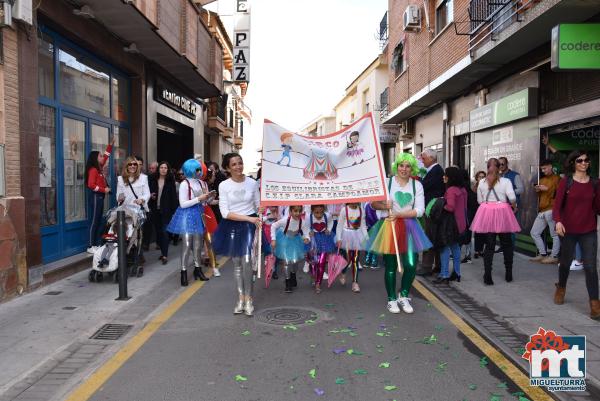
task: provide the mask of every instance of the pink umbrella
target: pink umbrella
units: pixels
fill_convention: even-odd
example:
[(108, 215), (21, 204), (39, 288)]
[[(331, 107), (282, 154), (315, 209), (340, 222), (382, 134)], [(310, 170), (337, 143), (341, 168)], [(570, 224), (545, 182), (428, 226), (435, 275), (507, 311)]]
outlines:
[(265, 258), (265, 284), (266, 288), (268, 288), (270, 284), (272, 273), (274, 269), (276, 261), (276, 260), (275, 256), (271, 254), (272, 255), (267, 255)]
[(331, 286), (337, 277), (348, 264), (347, 260), (343, 256), (339, 254), (339, 248), (338, 253), (334, 254), (330, 254), (328, 258), (328, 288)]

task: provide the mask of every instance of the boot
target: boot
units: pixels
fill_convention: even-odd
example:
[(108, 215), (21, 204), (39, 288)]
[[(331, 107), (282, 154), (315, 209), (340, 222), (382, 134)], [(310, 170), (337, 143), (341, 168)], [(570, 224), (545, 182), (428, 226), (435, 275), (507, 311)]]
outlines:
[(485, 269), (484, 273), (484, 277), (483, 280), (485, 285), (494, 285), (494, 283), (492, 279), (492, 276), (491, 269)]
[(290, 273), (290, 283), (292, 287), (297, 287), (297, 284), (296, 273)]
[(600, 300), (596, 299), (594, 300), (590, 300), (590, 306), (591, 310), (590, 315), (591, 319), (598, 320), (600, 320)]
[(512, 282), (513, 280), (512, 271), (512, 267), (506, 267), (505, 274), (505, 281), (508, 282)]
[(206, 281), (210, 280), (205, 276), (200, 267), (196, 266), (194, 269), (193, 274), (195, 280)]
[(187, 272), (186, 270), (182, 270), (181, 273), (181, 286), (188, 286), (188, 281)]
[(558, 305), (560, 305), (564, 304), (564, 300), (566, 291), (566, 287), (560, 287), (558, 283), (555, 283), (556, 291), (555, 289), (554, 299), (554, 303)]
[(292, 291), (291, 279), (285, 279), (285, 293), (291, 293)]

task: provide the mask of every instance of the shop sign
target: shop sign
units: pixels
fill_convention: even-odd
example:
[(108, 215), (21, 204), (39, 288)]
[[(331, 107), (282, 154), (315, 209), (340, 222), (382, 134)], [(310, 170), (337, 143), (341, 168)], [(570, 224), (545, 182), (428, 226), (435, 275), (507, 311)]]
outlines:
[(600, 125), (589, 126), (550, 135), (550, 144), (556, 149), (560, 151), (571, 151), (575, 149), (582, 149), (596, 151), (600, 148)]
[(240, 82), (249, 82), (250, 78), (250, 9), (248, 0), (236, 0), (236, 8), (233, 40), (234, 38), (233, 59), (233, 81)]
[(503, 124), (523, 118), (535, 116), (537, 113), (537, 104), (536, 100), (537, 92), (537, 88), (527, 88), (518, 92), (474, 110), (470, 111), (470, 128), (472, 132), (479, 131), (494, 126)]
[(392, 126), (392, 127), (380, 125), (379, 134), (379, 139), (380, 143), (398, 143), (399, 133), (400, 129), (399, 126)]
[(593, 70), (600, 69), (600, 24), (596, 23), (583, 23), (581, 24), (559, 24), (552, 29), (551, 40), (551, 67), (553, 71), (570, 70)]
[(155, 88), (156, 88), (155, 96), (158, 101), (195, 120), (197, 113), (198, 109), (198, 105), (194, 102), (185, 96), (181, 95), (170, 89), (166, 88), (158, 83), (157, 83)]

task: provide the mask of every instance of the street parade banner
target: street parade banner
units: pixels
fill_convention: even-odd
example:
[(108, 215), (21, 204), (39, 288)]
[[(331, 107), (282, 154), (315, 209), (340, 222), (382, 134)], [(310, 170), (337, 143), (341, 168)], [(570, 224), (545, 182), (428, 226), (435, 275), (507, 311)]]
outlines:
[(388, 197), (385, 183), (385, 171), (372, 114), (368, 113), (351, 125), (337, 132), (322, 136), (301, 136), (265, 119), (264, 125), (261, 185), (261, 205), (268, 206), (298, 204), (302, 205), (321, 204), (330, 204), (384, 200)]

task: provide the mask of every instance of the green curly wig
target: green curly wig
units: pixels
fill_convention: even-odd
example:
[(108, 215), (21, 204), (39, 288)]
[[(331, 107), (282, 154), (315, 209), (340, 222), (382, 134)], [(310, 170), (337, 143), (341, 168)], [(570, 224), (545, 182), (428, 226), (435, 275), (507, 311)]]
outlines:
[(419, 169), (417, 159), (413, 155), (409, 153), (401, 152), (396, 157), (395, 161), (392, 165), (392, 171), (395, 176), (397, 174), (397, 170), (399, 165), (405, 163), (409, 163), (411, 167), (411, 176), (417, 176), (419, 173)]

